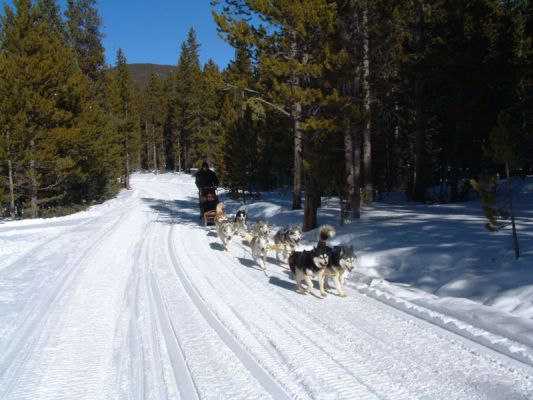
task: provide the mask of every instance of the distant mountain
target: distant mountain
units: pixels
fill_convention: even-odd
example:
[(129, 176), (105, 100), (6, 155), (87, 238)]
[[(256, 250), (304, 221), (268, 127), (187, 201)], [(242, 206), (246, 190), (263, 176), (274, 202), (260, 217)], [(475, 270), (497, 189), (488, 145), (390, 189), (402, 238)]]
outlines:
[(161, 77), (164, 77), (173, 71), (176, 70), (176, 66), (169, 65), (165, 65), (151, 64), (146, 63), (144, 64), (128, 64), (129, 69), (131, 73), (133, 79), (137, 81), (140, 87), (144, 90), (148, 84), (150, 76), (153, 73)]

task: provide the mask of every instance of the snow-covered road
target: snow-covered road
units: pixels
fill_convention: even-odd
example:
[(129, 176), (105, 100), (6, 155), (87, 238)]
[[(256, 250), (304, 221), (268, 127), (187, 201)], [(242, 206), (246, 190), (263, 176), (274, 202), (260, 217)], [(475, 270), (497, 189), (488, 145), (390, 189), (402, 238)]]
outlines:
[(533, 379), (530, 368), (518, 366), (480, 346), (472, 346), (437, 327), (432, 327), (349, 288), (345, 300), (332, 294), (323, 300), (311, 295), (297, 295), (289, 269), (268, 258), (269, 278), (254, 265), (248, 247), (237, 239), (229, 252), (224, 252), (213, 228), (199, 226), (195, 185), (189, 175), (135, 175), (132, 191), (121, 193), (118, 198), (72, 216), (47, 220), (11, 222), (0, 226), (0, 282), (0, 399), (291, 399), (533, 399)]

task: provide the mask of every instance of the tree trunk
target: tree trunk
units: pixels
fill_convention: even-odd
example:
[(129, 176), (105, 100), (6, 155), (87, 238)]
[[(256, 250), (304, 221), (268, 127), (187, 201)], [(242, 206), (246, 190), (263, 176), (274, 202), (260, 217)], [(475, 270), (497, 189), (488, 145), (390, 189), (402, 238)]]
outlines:
[[(460, 170), (459, 172), (461, 156), (459, 153), (460, 141), (463, 134), (463, 114), (464, 110), (463, 99), (463, 84), (461, 76), (456, 76), (456, 91), (455, 114), (455, 130), (452, 139), (452, 151), (450, 155), (451, 161), (451, 177), (450, 181), (451, 189), (450, 201), (453, 203), (459, 201), (459, 186)], [(457, 10), (459, 17), (459, 28), (458, 39), (463, 46), (465, 39), (465, 5), (463, 0), (460, 0), (457, 5)], [(464, 54), (459, 54), (457, 59), (461, 59)]]
[(363, 36), (362, 38), (363, 44), (362, 48), (363, 52), (363, 74), (362, 78), (363, 102), (363, 107), (365, 112), (366, 120), (363, 130), (364, 181), (365, 187), (365, 203), (369, 204), (373, 202), (373, 196), (372, 161), (371, 119), (370, 112), (370, 72), (369, 49), (368, 7), (368, 2), (364, 2), (362, 13), (362, 29)]
[(149, 171), (150, 162), (149, 157), (150, 159), (150, 140), (148, 132), (148, 124), (149, 123), (145, 122), (145, 132), (146, 142), (146, 146), (147, 168)]
[(8, 172), (9, 194), (10, 204), (9, 208), (10, 216), (13, 220), (16, 216), (15, 207), (14, 184), (13, 173), (13, 169), (11, 157), (11, 152), (10, 135), (9, 128), (6, 132), (7, 153), (8, 159), (7, 158)]
[(354, 156), (353, 160), (354, 176), (354, 198), (353, 200), (354, 208), (352, 212), (354, 218), (360, 218), (360, 213), (361, 197), (360, 193), (361, 181), (361, 143), (359, 131), (354, 133), (353, 140)]
[(459, 183), (459, 163), (458, 161), (459, 155), (457, 154), (459, 149), (459, 141), (461, 137), (462, 133), (462, 98), (462, 94), (460, 90), (458, 90), (455, 107), (456, 107), (456, 115), (454, 135), (453, 136), (452, 151), (450, 155), (451, 159), (451, 166), (450, 189), (451, 192), (450, 197), (450, 202), (454, 203), (459, 201), (459, 193), (458, 189)]
[(299, 127), (301, 111), (301, 104), (296, 102), (293, 106), (293, 123), (294, 145), (294, 160), (293, 183), (293, 200), (292, 209), (295, 210), (301, 209), (302, 174), (302, 133), (300, 127)]
[(30, 142), (31, 159), (30, 160), (30, 200), (31, 218), (38, 218), (38, 187), (36, 175), (35, 162), (34, 156), (35, 152), (34, 148), (35, 144), (33, 138)]
[(15, 219), (16, 214), (15, 211), (15, 203), (14, 188), (13, 171), (12, 164), (12, 160), (8, 159), (8, 173), (9, 187), (10, 203), (9, 210), (11, 219)]
[(318, 196), (317, 188), (313, 178), (309, 176), (309, 174), (305, 172), (305, 195), (304, 212), (303, 233), (313, 229), (317, 227)]
[(180, 139), (181, 138), (177, 137), (177, 150), (178, 151), (174, 150), (174, 162), (175, 168), (174, 166), (175, 171), (180, 172), (182, 171), (181, 158), (181, 144)]
[(156, 124), (152, 125), (153, 139), (153, 153), (154, 167), (154, 171), (156, 175), (158, 174), (157, 155), (157, 150), (155, 132), (155, 125)]
[(386, 138), (386, 180), (387, 193), (396, 190), (397, 186), (399, 166), (399, 161), (397, 143), (399, 136), (399, 107), (395, 91), (393, 88), (391, 95), (394, 99), (393, 126), (387, 133)]
[(129, 143), (128, 121), (128, 106), (126, 103), (126, 108), (125, 112), (126, 122), (125, 143), (125, 152), (126, 156), (125, 163), (125, 188), (130, 191), (130, 164)]
[(425, 202), (426, 198), (427, 174), (426, 135), (426, 128), (424, 111), (423, 88), (424, 85), (420, 60), (423, 56), (425, 48), (424, 37), (425, 32), (424, 21), (424, 13), (422, 5), (419, 0), (414, 0), (413, 5), (415, 13), (415, 22), (414, 35), (415, 49), (417, 56), (415, 68), (414, 95), (415, 107), (415, 123), (416, 127), (415, 140), (415, 155), (414, 178), (414, 187), (413, 200), (421, 202)]
[(359, 189), (356, 184), (355, 169), (355, 159), (354, 144), (355, 140), (353, 131), (352, 130), (352, 126), (349, 118), (345, 118), (344, 125), (345, 123), (344, 141), (345, 159), (346, 181), (346, 185), (345, 192), (348, 198), (349, 210), (354, 218), (360, 218), (360, 208)]
[(509, 164), (506, 162), (505, 166), (506, 170), (507, 186), (507, 200), (509, 204), (512, 229), (513, 247), (515, 252), (515, 256), (518, 261), (520, 254), (520, 250), (519, 245), (516, 228), (513, 201), (512, 188), (510, 176)]
[[(293, 200), (292, 209), (295, 210), (301, 209), (302, 173), (302, 133), (300, 127), (300, 122), (302, 111), (302, 106), (299, 101), (295, 101), (292, 105), (291, 110), (291, 115), (293, 123), (294, 147), (293, 187)], [(289, 57), (293, 60), (297, 60), (299, 52), (296, 31), (292, 30), (289, 34), (291, 37), (291, 47)], [(290, 84), (294, 87), (299, 87), (301, 83), (299, 76), (295, 73), (293, 73), (290, 80)]]

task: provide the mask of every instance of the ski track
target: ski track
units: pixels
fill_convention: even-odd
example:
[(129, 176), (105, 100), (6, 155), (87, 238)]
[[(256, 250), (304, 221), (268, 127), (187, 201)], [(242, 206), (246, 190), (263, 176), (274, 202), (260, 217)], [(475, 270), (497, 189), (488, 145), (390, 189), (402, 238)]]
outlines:
[[(6, 336), (15, 336), (11, 342), (6, 341), (6, 346), (0, 346), (0, 392), (5, 385), (7, 392), (15, 379), (31, 356), (35, 357), (41, 349), (37, 348), (37, 343), (43, 335), (48, 335), (44, 328), (49, 318), (51, 318), (55, 309), (62, 307), (63, 295), (76, 285), (80, 278), (79, 274), (86, 257), (91, 257), (97, 247), (101, 245), (111, 233), (113, 226), (119, 225), (126, 214), (125, 209), (110, 219), (99, 234), (87, 241), (79, 243), (63, 253), (61, 260), (65, 264), (55, 272), (55, 265), (48, 265), (39, 261), (39, 253), (34, 253), (39, 248), (45, 248), (55, 241), (60, 243), (52, 251), (59, 251), (64, 250), (64, 243), (53, 237), (40, 245), (31, 254), (21, 258), (9, 268), (4, 271), (3, 277), (6, 282), (13, 281), (18, 284), (28, 275), (32, 275), (38, 269), (48, 270), (52, 272), (51, 276), (44, 279), (25, 280), (33, 284), (26, 290), (21, 291), (22, 295), (29, 297), (23, 308), (19, 310), (10, 318), (12, 323), (7, 328)], [(10, 366), (11, 373), (6, 373), (6, 367), (11, 359), (15, 360)], [(72, 233), (79, 230), (80, 226), (71, 229), (65, 233)], [(77, 255), (73, 261), (67, 261), (72, 255)], [(42, 296), (44, 290), (45, 297), (38, 298), (39, 293)], [(71, 262), (73, 267), (68, 268)], [(54, 263), (58, 263), (56, 258)], [(20, 273), (16, 269), (21, 269)]]
[(268, 277), (254, 264), (248, 247), (236, 238), (229, 252), (223, 251), (214, 229), (198, 225), (196, 189), (189, 177), (172, 175), (158, 176), (138, 175), (133, 179), (134, 190), (79, 218), (70, 217), (21, 226), (19, 232), (4, 226), (0, 230), (0, 246), (4, 237), (9, 249), (10, 237), (23, 242), (24, 232), (34, 239), (30, 251), (13, 251), (7, 261), (0, 263), (0, 322), (5, 325), (0, 327), (0, 399), (325, 399), (533, 399), (533, 379), (526, 369), (518, 368), (479, 346), (473, 347), (437, 327), (431, 329), (348, 286), (345, 300), (333, 294), (318, 300), (316, 284), (312, 294), (298, 295), (290, 271), (269, 256), (267, 264)]
[[(410, 321), (382, 313), (367, 299), (361, 296), (345, 299), (333, 298), (318, 300), (311, 296), (299, 295), (293, 292), (264, 285), (265, 276), (257, 270), (248, 268), (243, 271), (241, 264), (236, 267), (229, 253), (209, 259), (205, 257), (205, 264), (217, 262), (218, 268), (208, 274), (218, 273), (198, 291), (209, 294), (209, 288), (221, 288), (207, 303), (215, 305), (225, 321), (235, 319), (233, 326), (243, 325), (240, 334), (247, 335), (251, 330), (256, 338), (262, 334), (266, 336), (263, 341), (266, 347), (273, 342), (279, 355), (278, 365), (292, 367), (289, 374), (300, 379), (307, 393), (316, 398), (323, 398), (328, 391), (336, 398), (361, 398), (417, 398), (422, 394), (430, 398), (486, 398), (482, 396), (476, 397), (476, 390), (470, 390), (469, 378), (475, 378), (476, 366), (483, 357), (476, 355), (459, 368), (451, 363), (449, 357), (450, 348), (458, 346), (429, 332), (420, 336), (420, 329)], [(505, 398), (513, 398), (513, 392), (497, 388)], [(490, 386), (497, 374), (479, 382)], [(279, 337), (272, 339), (275, 326), (279, 326)], [(241, 302), (243, 291), (247, 291), (247, 302)], [(316, 376), (309, 375), (318, 365), (321, 372), (315, 371)], [(444, 354), (444, 362), (438, 364), (440, 353)], [(310, 387), (308, 382), (319, 383), (317, 388)], [(332, 318), (319, 318), (332, 315), (332, 308), (337, 314)], [(392, 331), (405, 336), (388, 335)], [(289, 280), (287, 287), (294, 287), (294, 283)], [(243, 251), (242, 247), (232, 253), (237, 257), (235, 253)], [(288, 278), (272, 276), (282, 281)], [(191, 276), (197, 268), (190, 268)], [(281, 371), (278, 375), (282, 378), (285, 374)], [(425, 382), (424, 387), (420, 388), (420, 382)], [(433, 349), (435, 356), (428, 355)], [(462, 348), (461, 353), (470, 351)], [(489, 363), (490, 368), (497, 366)]]

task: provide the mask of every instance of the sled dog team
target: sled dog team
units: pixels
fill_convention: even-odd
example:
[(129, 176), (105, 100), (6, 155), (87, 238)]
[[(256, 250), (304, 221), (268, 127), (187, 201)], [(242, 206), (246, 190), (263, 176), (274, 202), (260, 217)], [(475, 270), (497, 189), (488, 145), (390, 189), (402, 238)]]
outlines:
[[(352, 246), (337, 246), (329, 247), (326, 242), (336, 234), (335, 229), (329, 225), (322, 226), (319, 233), (317, 244), (312, 250), (297, 251), (301, 238), (302, 233), (299, 227), (287, 227), (279, 230), (270, 238), (268, 223), (262, 219), (256, 222), (248, 229), (246, 211), (238, 210), (232, 222), (223, 210), (223, 203), (219, 203), (216, 208), (215, 225), (219, 238), (227, 251), (234, 236), (239, 236), (250, 244), (252, 257), (267, 276), (266, 267), (266, 258), (269, 250), (275, 250), (277, 262), (287, 262), (291, 271), (295, 277), (297, 289), (300, 293), (304, 294), (311, 291), (313, 287), (312, 277), (317, 277), (321, 296), (325, 298), (328, 287), (328, 277), (332, 278), (338, 294), (342, 297), (347, 297), (341, 285), (352, 270), (357, 259)], [(305, 281), (306, 287), (302, 286), (301, 281)]]

